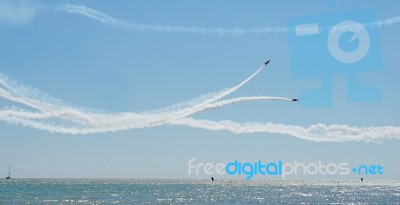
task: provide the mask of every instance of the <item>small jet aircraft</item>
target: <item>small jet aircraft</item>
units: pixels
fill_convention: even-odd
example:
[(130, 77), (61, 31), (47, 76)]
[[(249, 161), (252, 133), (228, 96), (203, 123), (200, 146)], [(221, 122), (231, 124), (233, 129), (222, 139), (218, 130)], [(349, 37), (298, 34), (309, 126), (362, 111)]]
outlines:
[(300, 100), (295, 98), (291, 100), (293, 101), (291, 102), (296, 102)]
[(264, 62), (265, 65), (269, 64), (271, 60), (268, 60)]

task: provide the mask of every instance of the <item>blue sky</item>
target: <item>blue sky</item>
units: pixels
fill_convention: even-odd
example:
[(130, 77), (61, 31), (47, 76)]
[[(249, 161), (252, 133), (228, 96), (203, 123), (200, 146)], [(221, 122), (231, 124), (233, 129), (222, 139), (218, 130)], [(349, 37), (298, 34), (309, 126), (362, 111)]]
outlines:
[[(299, 97), (304, 90), (317, 86), (321, 83), (319, 78), (299, 80), (292, 76), (292, 62), (287, 32), (257, 34), (228, 35), (141, 31), (114, 27), (84, 16), (54, 9), (64, 5), (65, 1), (1, 1), (0, 30), (0, 69), (1, 73), (24, 84), (32, 86), (73, 107), (85, 108), (95, 112), (107, 113), (148, 111), (166, 107), (235, 85), (240, 82), (262, 65), (265, 59), (272, 59), (271, 64), (250, 82), (231, 95), (233, 97), (266, 95), (292, 98)], [(6, 174), (10, 162), (15, 177), (44, 177), (193, 178), (187, 175), (187, 161), (193, 157), (204, 162), (226, 162), (234, 160), (252, 161), (261, 160), (271, 161), (336, 162), (348, 162), (352, 164), (382, 164), (386, 173), (373, 179), (399, 179), (400, 164), (396, 158), (400, 153), (398, 139), (384, 139), (377, 142), (316, 142), (299, 139), (288, 135), (267, 133), (237, 134), (226, 131), (213, 131), (177, 125), (164, 125), (147, 128), (83, 135), (77, 135), (54, 133), (0, 121), (0, 173)], [(244, 28), (285, 27), (289, 19), (364, 9), (373, 9), (378, 19), (387, 19), (398, 16), (399, 1), (388, 1), (383, 4), (376, 1), (331, 1), (294, 1), (220, 1), (120, 1), (116, 2), (96, 1), (67, 1), (74, 5), (83, 5), (124, 21), (151, 25), (216, 28)], [(360, 127), (379, 126), (400, 126), (396, 112), (400, 96), (396, 89), (399, 85), (396, 54), (399, 46), (398, 37), (400, 30), (399, 23), (379, 28), (379, 49), (382, 65), (379, 70), (358, 74), (361, 80), (379, 87), (382, 98), (377, 102), (348, 102), (346, 98), (346, 75), (333, 76), (332, 107), (307, 107), (285, 101), (261, 102), (246, 102), (196, 114), (189, 117), (219, 121), (228, 120), (239, 122), (277, 123), (307, 127), (314, 124), (341, 124)], [(0, 106), (5, 109), (13, 105), (26, 108), (22, 105), (0, 97)], [(309, 47), (304, 47), (304, 53), (312, 52)]]

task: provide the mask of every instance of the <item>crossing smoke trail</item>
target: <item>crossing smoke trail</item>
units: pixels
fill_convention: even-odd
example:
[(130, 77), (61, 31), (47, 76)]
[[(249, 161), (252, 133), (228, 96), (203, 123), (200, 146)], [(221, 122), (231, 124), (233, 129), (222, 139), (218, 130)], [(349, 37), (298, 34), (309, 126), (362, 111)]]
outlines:
[[(160, 123), (139, 123), (138, 119), (126, 118), (122, 120), (117, 117), (111, 115), (97, 114), (98, 115), (102, 115), (102, 123), (97, 125), (85, 126), (85, 124), (77, 124), (80, 126), (71, 127), (67, 127), (63, 125), (54, 125), (37, 120), (62, 118), (69, 119), (65, 117), (66, 112), (46, 112), (42, 113), (38, 112), (34, 112), (21, 109), (12, 108), (8, 109), (4, 109), (0, 111), (0, 120), (2, 120), (12, 124), (18, 124), (47, 131), (68, 134), (88, 134), (120, 131), (125, 130), (156, 126), (163, 125)], [(261, 101), (265, 101), (282, 100), (289, 101), (292, 99), (277, 97), (256, 96), (254, 97), (242, 97), (215, 102), (203, 107), (204, 108), (194, 110), (193, 113), (196, 113), (208, 110), (215, 109), (229, 105), (242, 102)], [(156, 116), (142, 116), (141, 121), (147, 117), (151, 118)], [(175, 119), (173, 118), (166, 120), (164, 124)], [(72, 122), (75, 119), (71, 119)]]
[[(369, 127), (353, 127), (346, 125), (333, 125), (317, 124), (306, 127), (297, 126), (272, 123), (238, 123), (227, 120), (218, 122), (209, 120), (199, 120), (191, 118), (183, 118), (169, 121), (166, 124), (187, 126), (195, 128), (199, 128), (213, 131), (224, 130), (237, 134), (248, 133), (273, 133), (293, 136), (299, 139), (320, 142), (339, 142), (362, 141), (370, 142), (371, 141), (378, 141), (392, 139), (400, 139), (400, 127), (391, 126)], [(29, 112), (26, 113), (5, 118), (5, 121), (51, 132), (55, 132), (69, 134), (88, 134), (109, 132), (113, 132), (131, 129), (131, 127), (122, 125), (111, 127), (69, 127), (61, 125), (46, 124), (42, 122), (24, 118), (23, 116)], [(0, 112), (0, 118), (3, 119), (3, 112)]]
[[(6, 109), (0, 110), (0, 116), (8, 116), (19, 117), (32, 120), (39, 120), (55, 118), (69, 119), (69, 120), (77, 122), (77, 123), (86, 124), (85, 122), (81, 122), (77, 116), (76, 118), (76, 113), (73, 109), (56, 111), (50, 112), (34, 112), (27, 110), (22, 109), (13, 107), (13, 108)], [(266, 101), (281, 101), (279, 100), (287, 101), (291, 101), (291, 99), (279, 97), (257, 96), (251, 97), (240, 97), (227, 100), (223, 100), (212, 103), (202, 107), (201, 109), (197, 109), (191, 113), (196, 113), (219, 108), (224, 107), (229, 105), (243, 102)], [(110, 117), (110, 115), (98, 114), (99, 115), (106, 115), (103, 117)], [(94, 114), (86, 113), (87, 116)]]
[(6, 76), (0, 74), (0, 96), (11, 101), (20, 103), (39, 111), (38, 113), (16, 108), (4, 109), (0, 111), (0, 119), (12, 123), (18, 123), (27, 126), (44, 129), (43, 123), (39, 126), (40, 122), (29, 122), (29, 120), (58, 119), (64, 120), (76, 123), (79, 125), (92, 127), (90, 132), (86, 131), (78, 132), (69, 132), (67, 128), (59, 132), (72, 134), (77, 133), (84, 134), (100, 132), (114, 131), (155, 126), (163, 124), (168, 121), (185, 117), (200, 112), (207, 110), (214, 109), (232, 104), (249, 101), (291, 100), (287, 98), (259, 96), (257, 97), (242, 97), (228, 100), (216, 101), (235, 91), (247, 83), (257, 75), (266, 65), (263, 65), (247, 78), (235, 86), (223, 90), (219, 92), (210, 94), (197, 100), (193, 100), (186, 103), (186, 107), (178, 106), (173, 106), (175, 109), (165, 109), (161, 112), (137, 113), (128, 113), (130, 112), (110, 114), (98, 113), (84, 110), (65, 105), (59, 100), (54, 99), (47, 95), (37, 90), (8, 79)]
[[(18, 108), (10, 108), (8, 109), (4, 109), (0, 111), (0, 119), (12, 119), (21, 118), (29, 120), (57, 119), (57, 118), (69, 120), (83, 125), (87, 125), (87, 123), (79, 121), (79, 114), (76, 120), (76, 113), (78, 112), (72, 109), (48, 112), (34, 112)], [(90, 124), (91, 126), (98, 127), (109, 127), (110, 131), (118, 131), (119, 127), (122, 123), (116, 123), (116, 121), (122, 121), (129, 126), (125, 129), (131, 129), (145, 127), (149, 127), (153, 125), (151, 122), (146, 125), (141, 126), (136, 122), (139, 120), (132, 115), (123, 117), (122, 115), (108, 114), (81, 113), (81, 115), (85, 115), (89, 118), (97, 118), (97, 120), (102, 120), (102, 124)], [(219, 108), (233, 104), (244, 102), (263, 101), (291, 101), (291, 99), (278, 97), (256, 96), (251, 97), (241, 97), (227, 100), (223, 100), (208, 104), (199, 108), (194, 108), (190, 114), (191, 115), (196, 113)], [(137, 115), (140, 120), (148, 118), (156, 118), (159, 117), (155, 115), (147, 116), (141, 116)], [(174, 116), (168, 119), (164, 122), (175, 120), (173, 119), (179, 119)], [(15, 120), (11, 122), (16, 123)], [(101, 116), (101, 119), (98, 118)]]
[[(284, 33), (290, 31), (294, 31), (294, 28), (280, 27), (266, 27), (243, 29), (245, 28), (212, 28), (192, 26), (193, 27), (173, 26), (154, 25), (148, 24), (142, 24), (125, 21), (117, 18), (112, 17), (107, 14), (97, 10), (88, 7), (83, 5), (76, 5), (67, 3), (56, 7), (56, 10), (65, 12), (73, 14), (78, 14), (92, 19), (100, 22), (104, 24), (118, 29), (143, 32), (168, 33), (183, 33), (194, 34), (207, 34), (228, 35), (240, 35), (249, 34), (256, 35), (263, 34), (280, 33)], [(400, 23), (400, 16), (397, 16), (383, 20), (379, 20), (375, 22), (366, 23), (365, 26), (374, 27), (389, 26), (395, 24)], [(351, 29), (357, 29), (356, 27)]]
[[(47, 95), (33, 88), (22, 85), (10, 80), (5, 76), (0, 74), (0, 84), (4, 89), (0, 87), (0, 96), (6, 99), (23, 104), (27, 106), (38, 110), (44, 112), (41, 116), (36, 113), (28, 113), (29, 117), (44, 118), (57, 117), (75, 122), (93, 126), (108, 126), (114, 124), (131, 124), (130, 128), (136, 128), (147, 127), (158, 124), (164, 123), (168, 120), (176, 119), (184, 117), (206, 110), (213, 109), (230, 104), (244, 101), (277, 100), (291, 100), (284, 98), (264, 97), (242, 98), (210, 104), (232, 93), (244, 85), (256, 76), (266, 65), (263, 65), (247, 78), (237, 85), (219, 92), (209, 94), (204, 97), (184, 103), (187, 106), (172, 106), (168, 109), (146, 113), (132, 113), (102, 114), (85, 111), (65, 105), (59, 100), (54, 99)], [(10, 113), (19, 113), (15, 110), (4, 110), (3, 115)]]
[(227, 120), (222, 121), (200, 120), (189, 117), (193, 114), (219, 108), (237, 103), (245, 102), (278, 100), (289, 101), (292, 99), (277, 97), (258, 96), (248, 97), (241, 97), (225, 100), (220, 99), (232, 93), (247, 83), (257, 75), (263, 68), (264, 66), (237, 85), (219, 92), (210, 94), (197, 100), (190, 101), (183, 106), (173, 106), (173, 109), (165, 109), (161, 112), (137, 113), (125, 112), (127, 113), (103, 113), (90, 111), (69, 106), (35, 89), (15, 82), (0, 74), (0, 96), (11, 101), (22, 104), (36, 111), (13, 107), (0, 110), (0, 120), (12, 124), (16, 124), (50, 132), (69, 134), (89, 134), (111, 132), (164, 125), (164, 124), (186, 126), (214, 131), (223, 130), (238, 134), (245, 133), (269, 133), (289, 135), (299, 139), (320, 142), (381, 141), (381, 140), (400, 139), (400, 127), (390, 126), (366, 127), (353, 127), (346, 125), (326, 125), (321, 123), (305, 127), (272, 123), (258, 123), (254, 122), (240, 123)]
[[(0, 109), (0, 120), (5, 122), (29, 127), (50, 132), (69, 134), (89, 134), (111, 132), (164, 125), (173, 125), (186, 126), (214, 131), (223, 130), (238, 134), (243, 133), (271, 133), (289, 135), (300, 139), (321, 142), (377, 141), (395, 139), (400, 139), (400, 127), (392, 126), (362, 127), (354, 127), (346, 125), (333, 125), (317, 124), (305, 127), (272, 123), (258, 123), (254, 122), (240, 123), (227, 120), (222, 121), (200, 120), (189, 117), (197, 113), (219, 108), (233, 104), (245, 102), (278, 100), (287, 101), (292, 99), (262, 96), (242, 97), (225, 100), (221, 100), (253, 79), (265, 66), (262, 66), (246, 79), (237, 85), (219, 92), (207, 94), (193, 100), (162, 109), (138, 113), (131, 112), (117, 113), (102, 113), (75, 107), (53, 98), (36, 89), (18, 83), (9, 79), (0, 73), (0, 97), (27, 107), (31, 110), (14, 107)], [(56, 9), (60, 11), (81, 15), (119, 29), (144, 32), (206, 34), (228, 35), (263, 34), (289, 32), (291, 28), (281, 27), (270, 27), (249, 29), (235, 28), (231, 29), (221, 28), (189, 27), (163, 26), (133, 23), (114, 18), (102, 12), (81, 5), (63, 4)], [(380, 27), (400, 23), (400, 16), (366, 24), (366, 26)]]

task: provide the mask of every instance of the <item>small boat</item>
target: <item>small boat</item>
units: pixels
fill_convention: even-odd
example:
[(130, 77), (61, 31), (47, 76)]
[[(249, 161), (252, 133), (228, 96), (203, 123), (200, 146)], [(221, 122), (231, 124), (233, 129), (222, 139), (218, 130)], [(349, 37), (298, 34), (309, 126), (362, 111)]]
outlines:
[(8, 177), (7, 175), (6, 179), (11, 179), (11, 169), (9, 164), (9, 168)]

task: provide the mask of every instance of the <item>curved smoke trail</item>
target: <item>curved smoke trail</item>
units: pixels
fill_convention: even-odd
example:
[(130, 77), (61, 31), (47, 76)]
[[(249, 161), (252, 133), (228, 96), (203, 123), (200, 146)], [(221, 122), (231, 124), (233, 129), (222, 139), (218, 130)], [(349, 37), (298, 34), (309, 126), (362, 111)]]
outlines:
[[(14, 107), (6, 109), (0, 110), (0, 117), (18, 117), (31, 120), (40, 120), (56, 118), (65, 119), (73, 121), (77, 123), (87, 125), (86, 121), (80, 121), (79, 114), (77, 118), (77, 111), (73, 109), (69, 109), (50, 111), (39, 112), (35, 112)], [(201, 112), (209, 110), (216, 109), (227, 106), (233, 104), (244, 102), (265, 101), (292, 101), (288, 98), (277, 97), (259, 96), (254, 96), (252, 97), (241, 97), (225, 100), (218, 101), (204, 106), (200, 109), (196, 109), (191, 112), (190, 115)], [(110, 121), (114, 121), (116, 117), (111, 116), (116, 114), (111, 114), (91, 113), (87, 112), (83, 114), (88, 117), (96, 115), (103, 116), (101, 117)], [(170, 118), (169, 121), (170, 121), (176, 118)], [(124, 119), (128, 121), (130, 120)]]
[(170, 124), (186, 126), (214, 131), (228, 131), (236, 134), (257, 133), (263, 133), (270, 134), (268, 133), (287, 135), (292, 136), (299, 139), (317, 142), (344, 142), (359, 141), (368, 142), (395, 139), (400, 139), (400, 127), (392, 126), (362, 127), (354, 127), (347, 125), (327, 125), (320, 123), (312, 125), (308, 127), (271, 123), (257, 123), (253, 122), (247, 123), (240, 123), (227, 120), (221, 121), (201, 120), (190, 118), (181, 118), (168, 123)]
[(393, 139), (400, 139), (400, 127), (392, 126), (364, 127), (354, 127), (346, 125), (326, 125), (321, 123), (305, 127), (272, 123), (258, 123), (254, 122), (240, 123), (227, 120), (222, 121), (200, 120), (188, 117), (193, 114), (230, 105), (235, 103), (259, 101), (267, 101), (276, 100), (289, 101), (292, 99), (277, 97), (258, 96), (248, 97), (241, 97), (225, 100), (220, 99), (232, 93), (253, 79), (264, 66), (237, 85), (219, 92), (210, 94), (205, 97), (192, 101), (184, 108), (177, 106), (171, 110), (167, 109), (161, 112), (145, 113), (135, 113), (131, 112), (119, 113), (102, 113), (89, 111), (72, 107), (65, 104), (33, 88), (19, 84), (0, 74), (0, 96), (14, 102), (20, 103), (37, 111), (28, 110), (15, 107), (0, 109), (0, 120), (10, 123), (29, 127), (50, 132), (69, 134), (89, 134), (111, 132), (164, 125), (164, 124), (186, 126), (214, 131), (223, 130), (238, 134), (249, 133), (269, 133), (289, 135), (299, 139), (321, 142), (379, 141)]
[[(186, 117), (196, 113), (221, 107), (236, 103), (254, 101), (284, 100), (288, 101), (288, 98), (259, 96), (251, 97), (243, 97), (227, 100), (217, 101), (234, 92), (254, 78), (265, 66), (265, 64), (259, 68), (247, 78), (238, 84), (234, 86), (215, 93), (212, 93), (204, 97), (184, 103), (187, 107), (177, 106), (171, 106), (175, 109), (164, 109), (160, 112), (134, 113), (135, 112), (112, 113), (104, 113), (94, 112), (66, 105), (60, 101), (49, 96), (38, 90), (9, 79), (7, 76), (0, 74), (0, 96), (8, 100), (19, 103), (37, 110), (36, 112), (15, 108), (4, 109), (0, 111), (0, 120), (40, 129), (44, 129), (50, 123), (42, 122), (33, 122), (36, 120), (52, 120), (56, 119), (79, 125), (81, 131), (68, 131), (68, 129), (60, 129), (64, 126), (56, 126), (58, 129), (50, 128), (46, 130), (54, 132), (56, 130), (60, 132), (73, 134), (77, 133), (82, 134), (104, 132), (149, 127), (164, 124), (169, 121)], [(81, 127), (90, 127), (89, 131)]]
[(83, 5), (76, 5), (67, 3), (56, 7), (56, 11), (57, 10), (74, 14), (78, 14), (92, 19), (100, 22), (106, 25), (116, 28), (124, 30), (129, 30), (143, 32), (170, 33), (180, 33), (203, 34), (232, 35), (254, 34), (281, 33), (287, 31), (285, 27), (269, 27), (248, 29), (236, 28), (228, 29), (230, 28), (211, 28), (192, 26), (193, 27), (173, 26), (166, 26), (158, 25), (142, 24), (134, 23), (126, 21), (112, 17), (107, 14), (97, 10), (88, 7)]
[[(142, 116), (138, 119), (132, 115), (121, 118), (121, 116), (113, 116), (112, 114), (86, 113), (87, 116), (92, 117), (97, 114), (96, 120), (100, 120), (103, 122), (93, 125), (94, 124), (88, 126), (86, 123), (80, 123), (73, 118), (75, 117), (64, 111), (54, 112), (34, 112), (22, 109), (12, 108), (0, 110), (0, 119), (12, 124), (20, 124), (20, 125), (52, 132), (57, 132), (67, 134), (89, 134), (120, 131), (125, 130), (157, 126), (162, 125), (180, 118), (171, 118), (166, 120), (162, 123), (151, 123), (141, 122), (143, 119), (156, 117), (158, 116)], [(292, 99), (277, 97), (255, 96), (253, 97), (242, 97), (226, 100), (218, 101), (203, 107), (200, 109), (196, 109), (191, 113), (196, 113), (218, 108), (237, 103), (257, 101), (273, 101), (280, 100), (289, 101)], [(69, 120), (77, 123), (73, 126), (66, 126), (62, 124), (56, 125), (44, 122), (39, 120), (46, 120), (59, 119)], [(72, 118), (68, 117), (72, 116)]]
[[(226, 105), (243, 101), (276, 100), (279, 98), (262, 97), (237, 99), (231, 101), (227, 101), (220, 103), (210, 104), (234, 92), (254, 78), (266, 65), (263, 65), (247, 78), (235, 86), (223, 90), (219, 92), (209, 94), (205, 97), (179, 104), (175, 106), (170, 106), (175, 109), (161, 109), (163, 110), (144, 113), (137, 113), (129, 112), (109, 114), (103, 114), (91, 112), (65, 105), (59, 100), (57, 100), (38, 90), (18, 83), (9, 79), (0, 73), (0, 96), (11, 101), (17, 102), (38, 110), (43, 114), (33, 113), (27, 113), (28, 118), (58, 118), (92, 126), (108, 126), (118, 124), (131, 124), (130, 128), (134, 128), (147, 127), (165, 122), (169, 120), (182, 118), (205, 110), (214, 109)], [(6, 116), (11, 113), (19, 113), (14, 110), (3, 110), (2, 115)], [(178, 106), (181, 104), (186, 104), (186, 107)]]
[[(186, 126), (214, 131), (223, 130), (235, 133), (272, 133), (289, 135), (300, 139), (321, 142), (376, 141), (394, 139), (400, 139), (400, 127), (392, 126), (362, 127), (354, 127), (346, 125), (327, 125), (319, 123), (308, 127), (270, 123), (240, 123), (227, 120), (223, 121), (200, 120), (189, 117), (197, 113), (226, 106), (235, 103), (258, 101), (283, 100), (288, 101), (292, 99), (265, 96), (243, 97), (225, 100), (220, 100), (234, 92), (254, 78), (265, 66), (262, 66), (255, 72), (237, 85), (219, 92), (209, 94), (193, 100), (162, 109), (139, 113), (130, 112), (116, 113), (103, 113), (91, 111), (67, 105), (61, 101), (53, 98), (36, 89), (18, 83), (9, 79), (0, 73), (0, 97), (28, 107), (36, 111), (13, 107), (0, 109), (0, 120), (11, 123), (51, 132), (70, 134), (88, 134), (110, 132), (148, 127), (159, 126), (164, 124)], [(207, 34), (227, 35), (260, 34), (287, 32), (292, 29), (284, 27), (270, 27), (249, 29), (235, 28), (231, 29), (221, 28), (189, 27), (163, 26), (133, 23), (114, 18), (100, 11), (92, 9), (81, 5), (65, 4), (58, 7), (57, 10), (80, 15), (93, 19), (107, 25), (120, 29), (145, 32)], [(365, 24), (367, 26), (380, 27), (400, 23), (400, 17), (394, 17)]]
[[(173, 26), (154, 25), (148, 24), (142, 24), (125, 21), (117, 18), (112, 17), (105, 13), (98, 10), (93, 9), (83, 5), (79, 5), (71, 4), (67, 3), (56, 7), (56, 10), (65, 12), (73, 14), (78, 14), (91, 19), (95, 20), (104, 24), (118, 29), (142, 32), (168, 33), (197, 34), (231, 35), (237, 36), (238, 35), (252, 34), (253, 35), (265, 34), (278, 33), (283, 33), (296, 30), (294, 28), (280, 27), (265, 27), (245, 29), (243, 28), (212, 28), (192, 26), (193, 27)], [(400, 23), (400, 16), (396, 16), (383, 20), (379, 20), (375, 22), (370, 22), (365, 24), (365, 26), (374, 27), (388, 26), (395, 24)]]

